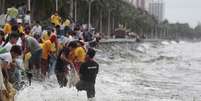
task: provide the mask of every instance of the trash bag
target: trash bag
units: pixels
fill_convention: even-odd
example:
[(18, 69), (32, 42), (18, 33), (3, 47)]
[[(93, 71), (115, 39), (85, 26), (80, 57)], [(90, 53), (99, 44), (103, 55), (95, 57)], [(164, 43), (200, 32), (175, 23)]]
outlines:
[(71, 68), (73, 69), (70, 69), (68, 74), (66, 75), (68, 80), (68, 84), (69, 88), (74, 87), (75, 87), (75, 86), (80, 80), (79, 75), (75, 69), (76, 68)]
[(30, 52), (26, 54), (25, 53), (24, 60), (24, 69), (28, 69), (29, 61), (29, 60), (31, 57), (31, 53)]
[(1, 97), (3, 101), (14, 101), (14, 96), (16, 95), (16, 91), (12, 85), (11, 83), (7, 82), (5, 83), (6, 89), (6, 91), (1, 94)]

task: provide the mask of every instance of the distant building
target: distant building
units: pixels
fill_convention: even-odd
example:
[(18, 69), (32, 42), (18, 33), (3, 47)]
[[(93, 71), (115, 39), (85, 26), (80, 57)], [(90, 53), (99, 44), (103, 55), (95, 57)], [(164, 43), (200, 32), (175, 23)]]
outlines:
[(156, 1), (152, 0), (153, 1), (149, 3), (149, 9), (148, 11), (151, 15), (155, 16), (156, 19), (160, 22), (162, 22), (164, 19), (164, 2), (161, 0), (154, 0)]
[(145, 10), (150, 14), (154, 16), (155, 16), (156, 19), (161, 22), (162, 21), (164, 20), (164, 4), (163, 0), (124, 0), (132, 4), (137, 8), (139, 8), (143, 10)]
[(144, 0), (146, 1), (145, 4), (145, 10), (148, 11), (149, 11), (149, 7), (151, 2), (153, 1), (151, 0)]
[(136, 5), (136, 0), (124, 0), (134, 5), (135, 7)]
[(145, 10), (145, 0), (136, 0), (136, 4), (137, 6), (135, 7), (140, 8), (144, 10)]
[(130, 3), (133, 4), (136, 8), (140, 8), (144, 10), (145, 10), (145, 1), (147, 0), (126, 0)]

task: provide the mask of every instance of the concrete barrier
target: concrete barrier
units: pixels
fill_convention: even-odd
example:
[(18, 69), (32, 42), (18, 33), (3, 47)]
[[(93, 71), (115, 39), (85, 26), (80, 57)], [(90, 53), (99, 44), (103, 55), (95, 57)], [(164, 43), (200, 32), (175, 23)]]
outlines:
[[(140, 42), (136, 42), (136, 40), (134, 39), (108, 39), (106, 40), (101, 40), (101, 41), (98, 46), (97, 49), (104, 51), (106, 53), (113, 53), (118, 54), (120, 51), (125, 52), (129, 50), (136, 50), (136, 49), (140, 44), (147, 43), (156, 43), (156, 44), (161, 42), (163, 40), (155, 39), (147, 39), (143, 40)], [(117, 53), (115, 52), (116, 50), (117, 52)]]
[(132, 42), (136, 42), (136, 39), (103, 39), (105, 40), (101, 40), (100, 43), (123, 43)]
[[(104, 39), (99, 42), (101, 43), (136, 43), (136, 39)], [(141, 42), (159, 42), (163, 40), (160, 39), (145, 39), (141, 40)]]

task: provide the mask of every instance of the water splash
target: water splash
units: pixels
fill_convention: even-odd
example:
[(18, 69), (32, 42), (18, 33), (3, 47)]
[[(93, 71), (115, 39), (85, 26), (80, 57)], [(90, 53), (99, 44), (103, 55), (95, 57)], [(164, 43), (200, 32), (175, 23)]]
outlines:
[[(199, 42), (195, 43), (183, 42), (178, 43), (166, 41), (158, 44), (148, 43), (144, 43), (137, 46), (115, 46), (100, 50), (97, 55), (96, 59), (100, 64), (100, 71), (98, 75), (96, 86), (96, 100), (99, 101), (200, 101), (201, 97), (201, 78), (199, 78), (201, 75), (201, 58), (200, 54), (201, 50), (201, 43)], [(78, 94), (75, 88), (59, 88), (55, 78), (55, 76), (48, 81), (44, 82), (38, 82), (34, 81), (33, 85), (30, 87), (28, 87), (21, 91), (19, 93), (16, 97), (16, 101), (81, 101), (87, 101), (86, 94), (85, 92), (79, 92)], [(136, 50), (136, 47), (141, 47), (142, 51), (140, 52)]]

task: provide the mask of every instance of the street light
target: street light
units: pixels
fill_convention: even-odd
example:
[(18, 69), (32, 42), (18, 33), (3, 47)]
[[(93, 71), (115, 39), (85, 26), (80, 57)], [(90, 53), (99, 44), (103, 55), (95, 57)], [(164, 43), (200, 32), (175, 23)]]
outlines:
[(58, 0), (56, 0), (56, 11), (58, 11)]
[(31, 0), (28, 0), (28, 11), (31, 11)]
[(88, 11), (89, 9), (88, 18), (88, 31), (90, 31), (91, 25), (91, 8), (92, 2), (95, 0), (88, 0), (89, 6)]
[(24, 20), (25, 18), (25, 23), (29, 23), (31, 26), (31, 17), (32, 19), (31, 14), (31, 0), (27, 0), (27, 10)]

